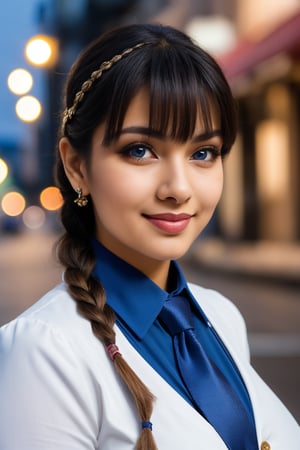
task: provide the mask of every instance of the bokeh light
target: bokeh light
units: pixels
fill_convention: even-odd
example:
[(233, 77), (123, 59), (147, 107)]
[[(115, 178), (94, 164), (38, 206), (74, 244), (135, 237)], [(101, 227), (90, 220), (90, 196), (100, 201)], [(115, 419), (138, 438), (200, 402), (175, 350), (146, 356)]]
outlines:
[(40, 195), (40, 201), (43, 207), (48, 210), (50, 211), (54, 211), (59, 209), (62, 205), (63, 204), (63, 200), (60, 192), (58, 188), (53, 186), (49, 186), (42, 191)]
[(32, 230), (35, 230), (41, 228), (44, 224), (46, 220), (46, 216), (44, 211), (41, 207), (33, 205), (25, 209), (23, 213), (22, 218), (24, 225), (28, 228)]
[(40, 117), (42, 109), (41, 104), (38, 99), (32, 96), (27, 95), (22, 97), (17, 101), (16, 106), (16, 113), (17, 115), (22, 121), (27, 122), (34, 122)]
[(58, 47), (57, 40), (52, 37), (44, 35), (38, 35), (31, 38), (27, 43), (25, 47), (25, 55), (28, 61), (32, 64), (36, 66), (50, 66), (54, 64), (57, 58)]
[(14, 217), (18, 216), (18, 215), (22, 214), (26, 206), (26, 204), (24, 196), (18, 192), (12, 191), (4, 195), (1, 202), (1, 206), (4, 213), (9, 216)]
[(236, 34), (235, 29), (231, 21), (225, 17), (216, 15), (210, 16), (195, 16), (188, 22), (185, 28), (186, 33), (203, 48), (215, 55), (219, 55), (232, 49), (236, 44)]
[(27, 70), (20, 68), (12, 71), (9, 75), (7, 81), (8, 86), (11, 91), (12, 92), (17, 95), (23, 95), (29, 92), (32, 87), (33, 83), (33, 79), (31, 74)]
[(6, 163), (3, 159), (0, 158), (0, 184), (5, 181), (6, 178), (8, 174), (8, 167)]

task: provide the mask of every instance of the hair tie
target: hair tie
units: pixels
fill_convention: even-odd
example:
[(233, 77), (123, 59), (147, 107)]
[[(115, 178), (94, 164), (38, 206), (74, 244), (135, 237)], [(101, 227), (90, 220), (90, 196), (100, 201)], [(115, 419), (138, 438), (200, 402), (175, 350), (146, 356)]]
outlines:
[(146, 428), (150, 429), (152, 432), (152, 423), (149, 421), (143, 421), (142, 423), (142, 427), (143, 429)]
[(117, 345), (115, 344), (109, 344), (106, 348), (109, 355), (112, 361), (114, 361), (116, 354), (118, 354), (118, 352), (121, 356), (121, 354)]

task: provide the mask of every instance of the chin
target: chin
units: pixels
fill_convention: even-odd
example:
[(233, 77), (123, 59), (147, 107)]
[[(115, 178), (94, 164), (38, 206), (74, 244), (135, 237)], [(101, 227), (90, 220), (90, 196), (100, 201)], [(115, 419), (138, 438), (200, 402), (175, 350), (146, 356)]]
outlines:
[(171, 246), (170, 250), (166, 248), (164, 249), (160, 249), (160, 252), (157, 253), (155, 258), (159, 261), (163, 261), (176, 260), (182, 258), (189, 250), (192, 244), (191, 244), (187, 246), (181, 246), (175, 243)]

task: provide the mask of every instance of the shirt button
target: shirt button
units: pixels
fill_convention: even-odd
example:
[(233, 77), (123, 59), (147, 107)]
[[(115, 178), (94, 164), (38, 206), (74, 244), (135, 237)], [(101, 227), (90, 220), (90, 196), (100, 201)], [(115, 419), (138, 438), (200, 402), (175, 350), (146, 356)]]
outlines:
[(265, 441), (264, 441), (261, 443), (260, 450), (271, 450), (271, 447), (269, 443)]

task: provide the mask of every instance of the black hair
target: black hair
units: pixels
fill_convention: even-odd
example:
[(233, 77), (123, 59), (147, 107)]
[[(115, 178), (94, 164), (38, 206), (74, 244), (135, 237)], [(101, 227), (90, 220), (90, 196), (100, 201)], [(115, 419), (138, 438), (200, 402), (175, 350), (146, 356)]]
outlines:
[(180, 31), (166, 26), (147, 24), (128, 26), (105, 34), (95, 41), (82, 53), (72, 69), (68, 80), (66, 94), (66, 106), (71, 107), (82, 83), (88, 79), (93, 71), (97, 70), (102, 62), (110, 59), (124, 50), (142, 42), (147, 44), (123, 58), (111, 67), (86, 93), (74, 116), (66, 125), (65, 134), (79, 152), (87, 155), (90, 149), (91, 138), (94, 130), (101, 122), (106, 124), (105, 142), (107, 143), (120, 132), (125, 115), (131, 100), (141, 88), (146, 86), (149, 90), (149, 128), (159, 131), (162, 135), (166, 135), (168, 130), (171, 137), (177, 140), (184, 141), (193, 135), (197, 117), (200, 113), (206, 129), (211, 128), (212, 103), (219, 117), (223, 142), (222, 155), (228, 153), (234, 141), (236, 133), (236, 117), (235, 104), (228, 84), (221, 70), (213, 58), (206, 52), (194, 44), (190, 38)]

